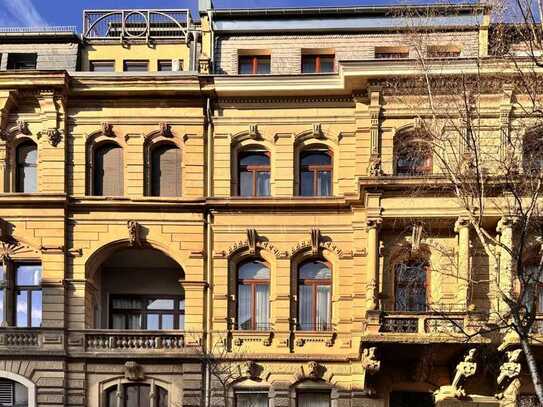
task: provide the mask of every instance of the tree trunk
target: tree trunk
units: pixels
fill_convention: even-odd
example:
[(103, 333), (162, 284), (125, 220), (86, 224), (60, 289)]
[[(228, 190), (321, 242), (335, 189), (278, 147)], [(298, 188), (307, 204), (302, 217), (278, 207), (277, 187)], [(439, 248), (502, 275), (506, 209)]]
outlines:
[(531, 347), (526, 338), (521, 338), (521, 345), (525, 355), (529, 372), (531, 377), (535, 392), (537, 396), (539, 402), (543, 407), (543, 385), (540, 374), (538, 370), (537, 363), (533, 354)]

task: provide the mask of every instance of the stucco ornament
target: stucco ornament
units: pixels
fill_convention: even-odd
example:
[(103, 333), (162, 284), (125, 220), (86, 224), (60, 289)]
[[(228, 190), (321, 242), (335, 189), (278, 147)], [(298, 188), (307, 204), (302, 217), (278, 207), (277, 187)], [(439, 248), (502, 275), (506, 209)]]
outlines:
[(311, 231), (311, 249), (312, 255), (316, 256), (318, 254), (321, 238), (321, 234), (320, 229), (314, 227)]
[(131, 381), (138, 381), (145, 380), (145, 376), (144, 371), (142, 366), (137, 363), (133, 361), (127, 361), (124, 366), (123, 370), (124, 370), (125, 379)]
[(449, 386), (443, 386), (434, 393), (436, 402), (437, 402), (452, 398), (461, 399), (466, 397), (466, 392), (463, 386), (468, 378), (474, 376), (477, 370), (477, 364), (475, 360), (477, 350), (473, 348), (468, 351), (463, 360), (457, 365), (455, 375), (452, 384)]
[(373, 154), (370, 158), (370, 160), (368, 168), (368, 175), (373, 176), (383, 176), (384, 172), (382, 168), (382, 162), (381, 157), (377, 154)]
[(22, 134), (26, 135), (30, 134), (30, 131), (28, 126), (28, 122), (23, 120), (17, 120), (16, 125), (16, 130)]
[(247, 229), (247, 241), (250, 255), (254, 255), (256, 253), (258, 237), (257, 233), (255, 229)]
[(58, 145), (62, 140), (62, 132), (56, 128), (50, 128), (44, 131), (40, 131), (38, 134), (38, 138), (41, 138), (42, 136), (46, 136), (50, 144), (54, 147), (58, 146)]
[(261, 369), (259, 365), (253, 361), (245, 361), (241, 366), (241, 375), (252, 380), (260, 379), (259, 375), (260, 376)]
[(320, 365), (318, 362), (314, 361), (309, 361), (305, 367), (306, 377), (315, 380), (322, 379), (325, 370), (324, 366)]
[(101, 125), (101, 131), (104, 136), (110, 137), (114, 137), (113, 126), (111, 123), (107, 122), (102, 122)]
[(372, 374), (377, 373), (380, 369), (381, 362), (377, 359), (376, 354), (377, 347), (364, 348), (362, 352), (361, 362), (363, 367), (367, 373)]
[(507, 399), (516, 400), (518, 392), (520, 388), (520, 381), (519, 377), (521, 372), (521, 363), (518, 361), (522, 353), (522, 349), (517, 349), (515, 350), (506, 352), (507, 361), (500, 366), (500, 373), (497, 379), (498, 391), (495, 397), (501, 400), (507, 398)]
[(127, 222), (127, 227), (128, 229), (130, 246), (135, 247), (142, 247), (141, 231), (141, 227), (139, 223), (135, 221), (131, 220)]
[(159, 122), (159, 132), (160, 136), (165, 137), (173, 137), (173, 134), (171, 130), (171, 126), (169, 123), (165, 122), (161, 122), (160, 124)]

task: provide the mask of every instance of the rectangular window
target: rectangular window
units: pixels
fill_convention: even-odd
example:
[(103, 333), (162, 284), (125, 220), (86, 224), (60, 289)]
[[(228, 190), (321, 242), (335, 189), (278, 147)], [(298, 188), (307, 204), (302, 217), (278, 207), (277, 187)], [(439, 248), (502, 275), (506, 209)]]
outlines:
[(238, 62), (238, 73), (241, 75), (250, 75), (271, 74), (271, 55), (265, 55), (251, 56), (247, 55), (245, 56), (240, 56)]
[(42, 301), (41, 280), (42, 272), (41, 265), (22, 264), (16, 266), (15, 275), (16, 311), (16, 327), (40, 327), (42, 322)]
[(405, 47), (375, 47), (375, 59), (404, 59), (409, 58), (409, 49)]
[(116, 296), (111, 298), (110, 307), (110, 328), (115, 329), (154, 330), (163, 330), (184, 329), (184, 300), (178, 297), (128, 296)]
[(335, 55), (302, 55), (302, 73), (329, 73), (334, 72), (335, 59)]
[(297, 407), (330, 407), (330, 392), (306, 391), (305, 390), (297, 392)]
[(125, 60), (124, 63), (124, 71), (127, 72), (147, 72), (148, 70), (148, 64), (149, 64), (147, 60)]
[(453, 58), (461, 56), (461, 48), (454, 46), (429, 46), (427, 49), (427, 53), (428, 57), (433, 58)]
[(37, 53), (8, 53), (7, 70), (13, 70), (30, 69), (28, 70), (36, 69), (37, 65)]
[(89, 64), (90, 71), (95, 72), (114, 72), (114, 61), (112, 60), (103, 60), (101, 61), (90, 61), (90, 66)]
[(173, 67), (172, 60), (158, 60), (158, 64), (157, 69), (159, 72), (163, 72), (172, 71), (173, 69)]
[(247, 390), (237, 391), (236, 390), (235, 395), (236, 407), (268, 407), (269, 403), (268, 392), (263, 391)]

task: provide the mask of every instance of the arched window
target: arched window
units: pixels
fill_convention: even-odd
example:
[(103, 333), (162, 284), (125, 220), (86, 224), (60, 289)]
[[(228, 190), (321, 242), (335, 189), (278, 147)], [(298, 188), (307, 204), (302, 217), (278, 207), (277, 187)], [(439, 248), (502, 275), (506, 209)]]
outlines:
[(332, 157), (329, 151), (325, 150), (309, 150), (301, 153), (300, 160), (299, 183), (299, 192), (301, 196), (330, 196), (332, 193)]
[(524, 138), (523, 143), (523, 159), (522, 161), (525, 172), (540, 172), (543, 168), (543, 141), (540, 132), (533, 131), (527, 133)]
[(301, 264), (298, 271), (298, 322), (300, 330), (316, 331), (331, 330), (331, 299), (332, 277), (331, 269), (328, 264), (322, 261), (308, 261)]
[(22, 384), (18, 382), (8, 379), (4, 378), (0, 378), (0, 406), (13, 407), (28, 407), (29, 403), (29, 393), (27, 388)]
[[(147, 384), (125, 383), (118, 386), (113, 386), (106, 391), (106, 407), (168, 407), (168, 393), (164, 388), (155, 385), (152, 393), (151, 385)], [(151, 393), (154, 394), (154, 398), (151, 398)]]
[(261, 261), (254, 260), (243, 263), (238, 267), (237, 278), (237, 325), (239, 330), (269, 330), (269, 302), (270, 272), (269, 268)]
[(269, 398), (267, 390), (257, 389), (246, 389), (242, 390), (235, 390), (235, 407), (269, 407)]
[(429, 143), (421, 137), (410, 135), (406, 139), (400, 140), (395, 150), (395, 159), (396, 175), (405, 176), (413, 176), (428, 175), (432, 173), (432, 166), (433, 164), (431, 147)]
[(37, 191), (37, 146), (33, 141), (27, 140), (18, 145), (16, 149), (16, 192), (31, 193)]
[(270, 196), (270, 153), (263, 151), (247, 151), (240, 153), (239, 157), (238, 180), (239, 184), (238, 189), (238, 194), (243, 197), (260, 196)]
[(395, 311), (419, 312), (423, 312), (427, 310), (427, 271), (429, 267), (428, 261), (420, 260), (408, 260), (395, 265)]
[(94, 156), (93, 183), (93, 195), (98, 196), (123, 196), (123, 159), (122, 148), (116, 144), (112, 143), (107, 143), (95, 149)]
[(150, 188), (151, 196), (175, 197), (181, 195), (181, 177), (180, 154), (180, 149), (176, 146), (172, 144), (163, 144), (154, 148), (151, 152), (151, 161)]

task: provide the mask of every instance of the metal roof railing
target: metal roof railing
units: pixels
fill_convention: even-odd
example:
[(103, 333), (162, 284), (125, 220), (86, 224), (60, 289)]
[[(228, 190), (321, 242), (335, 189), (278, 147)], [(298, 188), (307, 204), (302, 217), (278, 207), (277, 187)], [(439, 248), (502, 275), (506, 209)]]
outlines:
[(0, 33), (76, 33), (77, 29), (76, 26), (56, 26), (34, 27), (23, 27), (11, 26), (1, 27), (0, 25)]
[(123, 42), (134, 40), (144, 40), (148, 42), (157, 39), (183, 39), (187, 41), (192, 22), (190, 9), (128, 9), (124, 10), (85, 10), (83, 14), (83, 39), (99, 40), (117, 39)]

